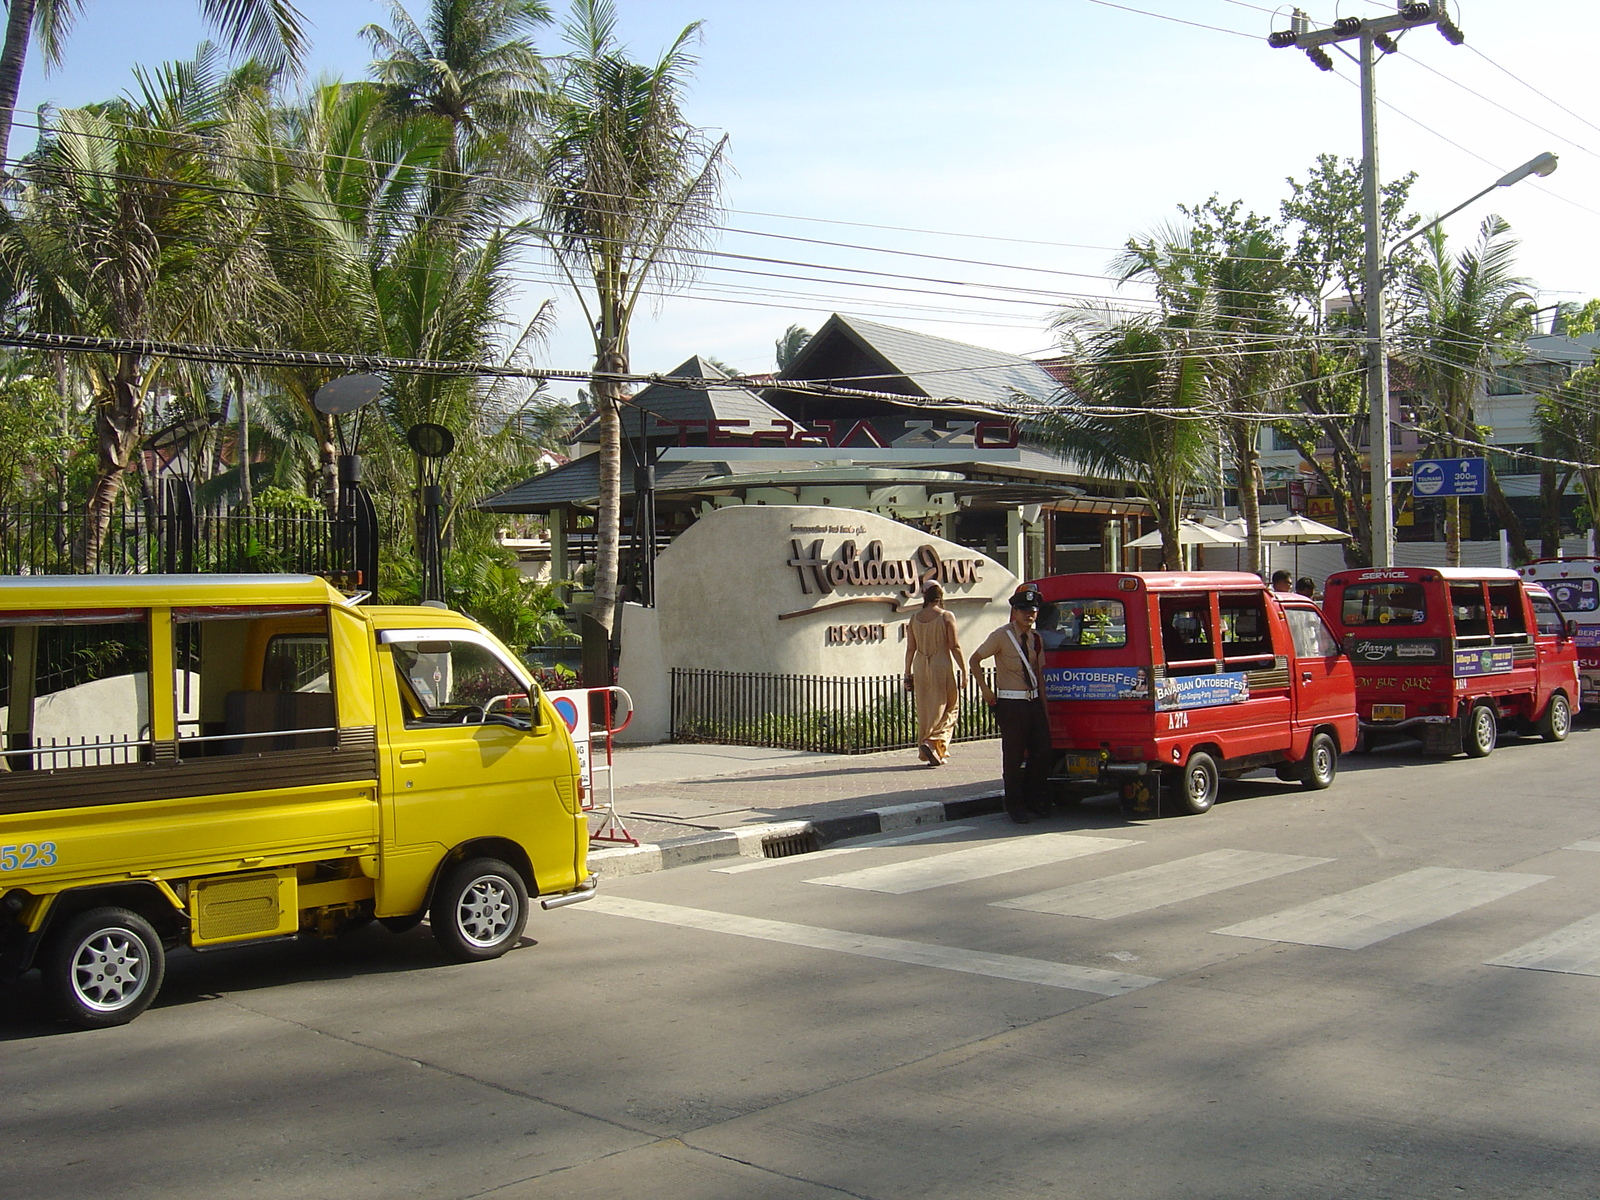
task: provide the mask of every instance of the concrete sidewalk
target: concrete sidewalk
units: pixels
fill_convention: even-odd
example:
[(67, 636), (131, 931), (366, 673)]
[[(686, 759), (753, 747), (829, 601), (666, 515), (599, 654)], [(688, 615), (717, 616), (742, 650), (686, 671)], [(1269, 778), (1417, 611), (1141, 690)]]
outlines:
[[(712, 858), (763, 855), (765, 842), (782, 841), (790, 848), (1001, 811), (1000, 760), (998, 739), (954, 745), (948, 765), (930, 769), (910, 750), (861, 755), (831, 755), (736, 746), (668, 744), (617, 749), (614, 764), (616, 809), (624, 827), (643, 844), (637, 848), (596, 841), (591, 847), (590, 864), (603, 878), (642, 873)], [(602, 801), (606, 794), (605, 775), (596, 773), (596, 790)]]

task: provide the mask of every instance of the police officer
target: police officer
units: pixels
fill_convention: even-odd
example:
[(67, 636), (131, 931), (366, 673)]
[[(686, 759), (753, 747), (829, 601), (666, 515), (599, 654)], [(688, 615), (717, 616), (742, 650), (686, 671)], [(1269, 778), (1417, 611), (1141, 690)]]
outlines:
[[(1011, 597), (1009, 622), (989, 635), (969, 658), (970, 677), (978, 681), (986, 702), (993, 708), (1001, 734), (1005, 808), (1014, 823), (1029, 823), (1035, 815), (1048, 815), (1048, 780), (1055, 757), (1042, 690), (1042, 642), (1034, 627), (1043, 601), (1038, 590), (1026, 584)], [(993, 658), (995, 666), (993, 686), (979, 667), (980, 661)]]

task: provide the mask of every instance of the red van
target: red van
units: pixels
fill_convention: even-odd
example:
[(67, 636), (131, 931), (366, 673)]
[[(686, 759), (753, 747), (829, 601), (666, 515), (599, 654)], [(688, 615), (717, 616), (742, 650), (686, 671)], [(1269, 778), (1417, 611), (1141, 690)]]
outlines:
[(1345, 570), (1328, 577), (1324, 605), (1355, 666), (1359, 712), (1364, 740), (1390, 732), (1416, 737), (1430, 753), (1484, 757), (1494, 750), (1501, 727), (1537, 731), (1547, 742), (1566, 739), (1579, 703), (1577, 651), (1572, 627), (1545, 589), (1508, 568), (1406, 568)]
[(1044, 686), (1054, 745), (1063, 752), (1056, 778), (1071, 784), (1120, 787), (1136, 808), (1203, 813), (1213, 805), (1221, 778), (1238, 778), (1252, 769), (1275, 766), (1280, 778), (1317, 790), (1333, 782), (1340, 752), (1354, 746), (1357, 730), (1353, 671), (1332, 630), (1309, 598), (1272, 593), (1256, 575), (1231, 572), (1073, 573), (1036, 582), (1046, 603), (1038, 620), (1045, 647)]

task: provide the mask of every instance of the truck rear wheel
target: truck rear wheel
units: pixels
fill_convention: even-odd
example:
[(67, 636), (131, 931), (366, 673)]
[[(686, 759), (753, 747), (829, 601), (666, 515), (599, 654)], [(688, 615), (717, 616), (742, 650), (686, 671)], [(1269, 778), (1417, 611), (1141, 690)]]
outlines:
[(106, 1028), (129, 1023), (151, 1004), (164, 979), (165, 959), (162, 941), (145, 917), (122, 907), (101, 907), (74, 916), (53, 938), (41, 966), (46, 986), (60, 1016), (80, 1029)]
[(1463, 744), (1467, 756), (1475, 758), (1487, 757), (1496, 748), (1498, 737), (1498, 722), (1493, 708), (1487, 704), (1479, 702), (1469, 711), (1464, 732)]
[(1311, 737), (1300, 781), (1305, 790), (1323, 790), (1330, 786), (1336, 776), (1338, 760), (1338, 748), (1332, 737), (1324, 732), (1318, 732)]
[(528, 899), (526, 888), (518, 872), (503, 862), (488, 857), (463, 861), (448, 869), (438, 885), (430, 912), (430, 925), (436, 941), (453, 960), (462, 962), (488, 960), (504, 954), (520, 937), (527, 919)]
[(1203, 751), (1195, 751), (1181, 770), (1175, 771), (1174, 790), (1178, 808), (1186, 814), (1197, 815), (1205, 813), (1213, 806), (1219, 790), (1220, 778), (1217, 766), (1211, 755)]
[(1564, 693), (1558, 691), (1552, 695), (1536, 726), (1540, 737), (1547, 742), (1558, 742), (1566, 740), (1572, 725), (1572, 712), (1570, 702)]

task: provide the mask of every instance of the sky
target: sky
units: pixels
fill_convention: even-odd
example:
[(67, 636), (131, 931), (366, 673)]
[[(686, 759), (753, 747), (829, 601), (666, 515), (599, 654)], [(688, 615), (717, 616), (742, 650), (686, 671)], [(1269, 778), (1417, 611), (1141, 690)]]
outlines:
[[(1271, 50), (1264, 39), (1289, 10), (1238, 0), (991, 0), (983, 4), (937, 0), (619, 0), (621, 38), (637, 58), (652, 60), (689, 22), (702, 21), (696, 76), (683, 108), (691, 121), (730, 140), (725, 219), (701, 276), (638, 317), (631, 342), (635, 371), (667, 371), (697, 352), (751, 373), (773, 369), (773, 343), (791, 323), (814, 330), (834, 311), (1021, 354), (1051, 350), (1050, 313), (1089, 298), (1134, 298), (1106, 275), (1115, 248), (1213, 194), (1270, 215), (1320, 154), (1360, 155), (1356, 64), (1335, 52), (1336, 72), (1321, 73), (1296, 49)], [(1378, 67), (1380, 178), (1417, 171), (1412, 207), (1427, 219), (1454, 206), (1547, 149), (1561, 158), (1555, 174), (1494, 192), (1444, 226), (1463, 245), (1489, 212), (1502, 214), (1521, 240), (1519, 267), (1543, 305), (1600, 296), (1600, 110), (1593, 76), (1600, 7), (1585, 0), (1451, 0), (1467, 43), (1452, 47), (1434, 28), (1413, 29)], [(206, 33), (195, 0), (87, 0), (63, 67), (49, 75), (31, 58), (19, 104), (68, 106), (102, 98), (131, 86), (133, 65), (189, 56)], [(388, 17), (381, 0), (299, 0), (313, 26), (308, 78), (362, 78), (371, 57), (358, 29)], [(557, 329), (537, 355), (545, 367), (584, 370), (593, 358), (580, 310), (535, 253), (519, 268), (521, 314), (554, 299)], [(1310, 0), (1313, 23), (1394, 11), (1379, 0)], [(548, 30), (540, 49), (559, 50), (560, 30)]]

